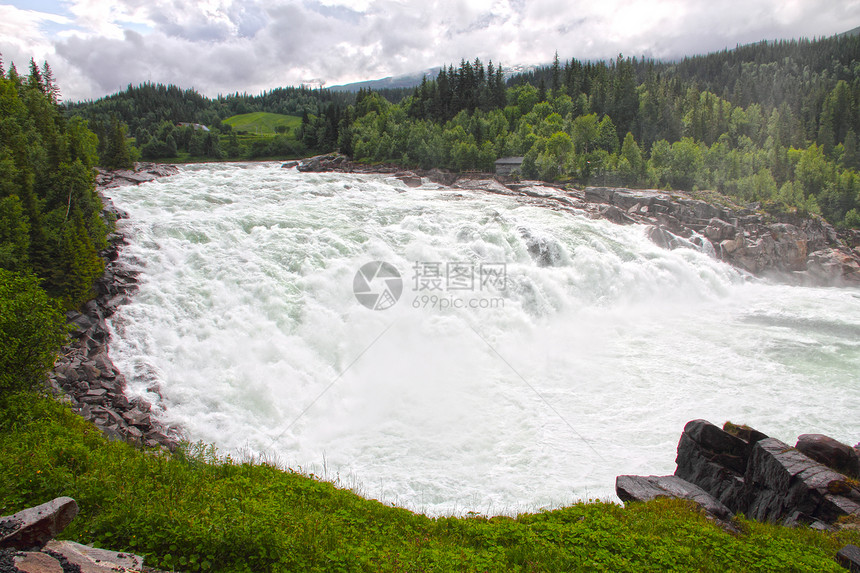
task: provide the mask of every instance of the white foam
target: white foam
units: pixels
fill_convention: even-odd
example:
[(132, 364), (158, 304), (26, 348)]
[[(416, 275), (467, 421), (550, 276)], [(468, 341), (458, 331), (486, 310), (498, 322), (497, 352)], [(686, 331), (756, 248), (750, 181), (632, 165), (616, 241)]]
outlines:
[[(855, 422), (860, 406), (860, 296), (854, 290), (796, 288), (746, 280), (734, 270), (693, 249), (663, 250), (649, 242), (642, 227), (626, 227), (520, 203), (509, 197), (426, 186), (412, 190), (384, 177), (335, 174), (301, 174), (274, 164), (188, 166), (176, 177), (110, 191), (116, 204), (130, 213), (130, 242), (121, 256), (145, 262), (140, 292), (113, 320), (112, 356), (138, 394), (157, 382), (165, 398), (165, 419), (183, 426), (193, 439), (216, 443), (224, 453), (239, 449), (272, 454), (292, 466), (356, 482), (366, 495), (431, 513), (506, 513), (560, 505), (581, 497), (610, 497), (618, 474), (665, 474), (674, 471), (674, 450), (683, 424), (693, 418), (747, 423), (790, 443), (801, 433), (822, 432), (853, 444), (860, 438)], [(413, 291), (413, 267), (420, 262), (507, 263), (506, 291), (443, 291), (441, 297), (478, 301), (502, 296), (505, 308), (447, 309), (414, 308), (432, 293)], [(404, 275), (403, 297), (387, 311), (368, 311), (353, 297), (353, 277), (362, 263), (387, 260)]]

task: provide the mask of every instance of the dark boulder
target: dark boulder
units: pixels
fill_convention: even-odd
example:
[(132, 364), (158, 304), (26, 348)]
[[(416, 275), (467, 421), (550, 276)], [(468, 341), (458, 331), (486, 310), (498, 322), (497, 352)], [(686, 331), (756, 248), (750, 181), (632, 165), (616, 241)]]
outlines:
[(748, 443), (726, 432), (704, 420), (693, 420), (686, 425), (678, 444), (675, 475), (702, 488), (730, 508), (736, 511), (745, 505), (745, 492), (743, 475), (746, 470)]
[(774, 438), (767, 438), (756, 443), (752, 450), (744, 482), (751, 493), (749, 506), (745, 512), (747, 516), (760, 521), (778, 521), (790, 515), (796, 510), (827, 523), (832, 523), (842, 515), (851, 514), (860, 514), (860, 492), (857, 492), (856, 500), (852, 499), (852, 488), (846, 481), (844, 476), (811, 459), (798, 450)]
[(837, 553), (836, 558), (837, 562), (843, 567), (852, 573), (860, 573), (860, 548), (854, 545), (849, 544), (844, 547)]
[(401, 181), (408, 187), (412, 188), (416, 188), (421, 186), (423, 182), (421, 177), (412, 172), (399, 172), (395, 174), (395, 178)]
[(810, 458), (838, 472), (854, 478), (860, 477), (860, 459), (855, 449), (823, 434), (804, 434), (799, 436), (795, 448)]

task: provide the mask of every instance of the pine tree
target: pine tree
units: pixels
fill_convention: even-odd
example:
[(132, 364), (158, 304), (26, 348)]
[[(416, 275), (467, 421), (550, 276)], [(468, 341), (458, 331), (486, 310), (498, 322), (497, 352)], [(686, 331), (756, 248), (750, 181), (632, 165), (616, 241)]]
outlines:
[(47, 61), (44, 61), (42, 69), (42, 77), (44, 84), (46, 94), (55, 105), (60, 103), (61, 99), (60, 90), (53, 75), (52, 69)]
[(31, 89), (35, 89), (43, 93), (46, 93), (45, 87), (42, 75), (33, 58), (30, 59), (30, 69), (28, 81), (28, 85)]
[(552, 97), (555, 98), (561, 95), (561, 71), (558, 53), (556, 50), (551, 70), (551, 89)]
[(132, 156), (126, 138), (127, 127), (119, 121), (116, 115), (111, 116), (111, 122), (105, 154), (101, 159), (102, 167), (108, 169), (129, 168), (133, 166)]

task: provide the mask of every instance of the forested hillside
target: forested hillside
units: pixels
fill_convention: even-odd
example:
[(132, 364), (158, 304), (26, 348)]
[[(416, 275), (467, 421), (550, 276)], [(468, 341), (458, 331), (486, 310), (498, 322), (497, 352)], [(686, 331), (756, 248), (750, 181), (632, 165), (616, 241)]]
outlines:
[(772, 209), (821, 213), (834, 224), (860, 227), (857, 134), (860, 128), (860, 38), (852, 36), (753, 45), (669, 64), (619, 57), (612, 62), (560, 62), (511, 79), (502, 99), (493, 69), (477, 60), (443, 70), (435, 80), (428, 80), (400, 104), (392, 105), (374, 94), (360, 93), (352, 124), (340, 133), (340, 147), (358, 159), (463, 169), (491, 170), (494, 159), (505, 156), (524, 156), (523, 177), (591, 184), (684, 189), (715, 189), (746, 202), (759, 202)]
[[(274, 89), (258, 95), (236, 94), (209, 99), (192, 89), (184, 90), (172, 85), (146, 83), (128, 87), (124, 91), (98, 100), (67, 104), (67, 114), (87, 119), (91, 128), (99, 135), (100, 150), (104, 152), (104, 142), (108, 141), (112, 123), (118, 120), (126, 125), (128, 134), (133, 137), (143, 159), (158, 160), (175, 159), (180, 152), (189, 153), (192, 157), (214, 159), (227, 158), (231, 159), (297, 155), (318, 150), (316, 136), (310, 139), (311, 146), (304, 145), (303, 133), (281, 134), (275, 137), (246, 142), (223, 120), (233, 116), (259, 112), (304, 117), (306, 126), (326, 112), (333, 116), (336, 108), (343, 108), (355, 99), (352, 94), (289, 87)], [(179, 123), (205, 125), (211, 131), (205, 132)]]

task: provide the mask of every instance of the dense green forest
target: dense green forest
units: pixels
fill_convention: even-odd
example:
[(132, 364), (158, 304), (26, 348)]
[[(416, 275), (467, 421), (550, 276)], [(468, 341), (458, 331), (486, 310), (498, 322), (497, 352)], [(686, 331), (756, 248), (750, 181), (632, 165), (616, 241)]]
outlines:
[[(116, 120), (126, 124), (144, 159), (174, 158), (181, 151), (194, 157), (239, 159), (296, 156), (338, 149), (362, 162), (393, 162), (426, 168), (492, 171), (495, 158), (523, 155), (522, 177), (581, 184), (592, 184), (691, 190), (712, 189), (771, 210), (820, 213), (832, 223), (845, 227), (860, 227), (860, 154), (857, 141), (860, 125), (860, 36), (836, 36), (829, 38), (758, 43), (677, 62), (661, 62), (620, 56), (607, 62), (559, 61), (504, 81), (503, 67), (474, 60), (446, 67), (413, 90), (360, 91), (356, 94), (284, 87), (255, 96), (240, 93), (212, 99), (172, 86), (144, 84), (98, 101), (67, 105), (68, 113), (88, 119), (105, 152)], [(302, 116), (300, 128), (265, 139), (244, 138), (222, 122), (225, 118), (254, 111)], [(177, 126), (177, 121), (207, 124), (211, 133)]]
[(48, 63), (40, 68), (31, 59), (29, 74), (21, 77), (13, 64), (7, 73), (0, 64), (0, 270), (38, 277), (46, 291), (66, 307), (73, 307), (89, 298), (93, 282), (104, 270), (98, 251), (106, 246), (106, 225), (101, 216), (101, 202), (94, 190), (94, 166), (98, 163), (97, 139), (81, 118), (66, 118), (58, 103), (59, 93)]

